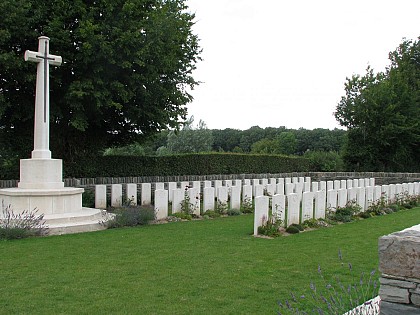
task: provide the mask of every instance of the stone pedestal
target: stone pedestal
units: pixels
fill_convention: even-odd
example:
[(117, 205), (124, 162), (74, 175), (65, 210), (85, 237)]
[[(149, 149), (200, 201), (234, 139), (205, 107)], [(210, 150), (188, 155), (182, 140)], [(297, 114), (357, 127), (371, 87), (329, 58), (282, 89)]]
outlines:
[(379, 239), (379, 268), (382, 273), (380, 280), (380, 288), (379, 293), (381, 300), (380, 315), (403, 315), (420, 314), (420, 225), (417, 225), (403, 231), (384, 236)]
[(64, 188), (64, 183), (62, 180), (62, 160), (58, 159), (20, 159), (20, 181), (17, 187), (24, 189), (59, 189)]

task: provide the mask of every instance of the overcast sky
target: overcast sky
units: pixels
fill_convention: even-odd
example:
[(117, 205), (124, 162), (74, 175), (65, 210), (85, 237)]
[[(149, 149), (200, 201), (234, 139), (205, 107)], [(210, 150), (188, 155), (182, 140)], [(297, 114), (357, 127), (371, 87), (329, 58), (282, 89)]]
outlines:
[(420, 0), (354, 0), (350, 1), (330, 0), (257, 0), (187, 0), (187, 4), (196, 15), (196, 24), (193, 29), (200, 39), (203, 61), (199, 62), (193, 77), (203, 83), (191, 92), (195, 100), (188, 105), (189, 114), (195, 116), (195, 123), (202, 119), (210, 129), (222, 129), (226, 128), (245, 129), (257, 125), (263, 128), (284, 126), (296, 129), (302, 127), (307, 129), (320, 128), (334, 129), (339, 126), (333, 115), (337, 103), (344, 94), (344, 80), (354, 74), (364, 74), (367, 66), (372, 66), (376, 72), (385, 70), (385, 66), (389, 65), (388, 54), (400, 44), (403, 38), (416, 39), (420, 34)]

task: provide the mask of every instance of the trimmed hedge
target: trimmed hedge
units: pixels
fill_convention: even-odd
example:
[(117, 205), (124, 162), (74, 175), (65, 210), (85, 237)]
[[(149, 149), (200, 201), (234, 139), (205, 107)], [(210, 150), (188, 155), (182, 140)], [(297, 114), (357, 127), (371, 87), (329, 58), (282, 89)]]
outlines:
[(212, 153), (208, 154), (195, 154), (175, 155), (159, 157), (107, 156), (99, 157), (95, 160), (80, 161), (74, 164), (65, 164), (64, 177), (68, 178), (91, 177), (117, 177), (140, 176), (168, 176), (191, 175), (227, 174), (260, 173), (299, 172), (310, 171), (310, 163), (308, 159), (297, 157), (293, 157), (274, 155), (259, 155), (229, 154)]
[[(211, 153), (207, 154), (191, 154), (164, 156), (160, 157), (150, 156), (100, 156), (94, 159), (80, 160), (75, 163), (68, 163), (64, 162), (63, 173), (63, 178), (83, 178), (106, 177), (154, 176), (208, 175), (215, 174), (241, 174), (245, 173), (249, 174), (293, 172), (303, 172), (310, 171), (310, 160), (300, 157), (294, 157), (278, 155), (258, 155), (223, 153)], [(19, 179), (19, 174), (14, 167), (12, 172), (1, 172), (0, 178), (4, 179)]]

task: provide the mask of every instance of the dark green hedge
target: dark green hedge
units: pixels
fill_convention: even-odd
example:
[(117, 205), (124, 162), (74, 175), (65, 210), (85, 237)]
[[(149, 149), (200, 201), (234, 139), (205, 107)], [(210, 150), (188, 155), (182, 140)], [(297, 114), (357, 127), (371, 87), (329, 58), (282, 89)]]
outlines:
[[(304, 158), (275, 155), (257, 155), (222, 153), (212, 153), (208, 154), (192, 154), (165, 156), (161, 157), (111, 156), (101, 156), (94, 159), (79, 160), (77, 163), (68, 163), (64, 162), (63, 171), (63, 178), (86, 178), (103, 177), (158, 176), (199, 175), (224, 174), (263, 173), (298, 172), (310, 171), (310, 161)], [(18, 179), (19, 175), (18, 168), (14, 167), (7, 170), (0, 175), (2, 179)]]

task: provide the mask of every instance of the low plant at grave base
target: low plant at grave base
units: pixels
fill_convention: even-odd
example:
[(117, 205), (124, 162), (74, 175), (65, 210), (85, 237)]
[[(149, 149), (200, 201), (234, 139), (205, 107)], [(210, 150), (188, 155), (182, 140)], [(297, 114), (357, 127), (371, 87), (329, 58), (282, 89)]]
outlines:
[(354, 199), (350, 201), (348, 201), (344, 207), (337, 207), (334, 212), (332, 209), (328, 209), (327, 212), (327, 218), (334, 221), (343, 222), (349, 222), (353, 220), (356, 216), (356, 215), (360, 213), (362, 209), (361, 208)]
[(242, 201), (240, 211), (245, 214), (249, 213), (253, 213), (254, 211), (254, 206), (252, 198), (248, 197), (247, 197)]
[(221, 216), (221, 214), (215, 211), (211, 210), (207, 210), (204, 214), (204, 216), (207, 216), (209, 218), (216, 218)]
[(302, 225), (304, 229), (311, 228), (318, 228), (327, 227), (330, 225), (323, 219), (315, 219), (311, 218), (313, 219), (308, 219), (303, 222), (302, 221)]
[[(280, 235), (280, 228), (282, 227), (283, 221), (277, 217), (275, 216), (269, 215), (265, 223), (265, 224), (262, 225), (258, 227), (258, 235), (262, 235), (271, 237), (275, 237)], [(264, 218), (263, 221), (265, 221)]]
[(105, 218), (99, 222), (108, 228), (118, 228), (127, 226), (131, 226), (146, 225), (155, 219), (155, 212), (153, 207), (141, 206), (123, 206), (123, 207), (112, 209), (110, 210), (111, 214), (107, 214)]
[(229, 216), (232, 216), (241, 215), (241, 211), (238, 209), (231, 209), (227, 210), (226, 214)]
[(226, 215), (229, 208), (227, 203), (226, 202), (222, 202), (219, 200), (217, 200), (215, 211), (215, 212), (220, 214), (221, 215)]
[[(277, 313), (281, 315), (290, 314), (331, 314), (329, 315), (344, 314), (352, 315), (361, 314), (379, 314), (379, 304), (371, 301), (378, 295), (378, 284), (375, 274), (377, 269), (373, 269), (367, 276), (364, 272), (359, 276), (354, 274), (353, 267), (351, 263), (344, 264), (341, 251), (340, 249), (338, 253), (341, 266), (347, 274), (351, 280), (350, 283), (343, 283), (343, 276), (336, 274), (327, 279), (324, 275), (320, 265), (318, 265), (318, 271), (319, 279), (318, 284), (312, 281), (309, 285), (310, 290), (308, 294), (297, 294), (293, 292), (289, 293), (291, 298), (278, 302), (280, 311)], [(305, 305), (302, 309), (303, 304)]]
[(16, 214), (12, 210), (10, 204), (6, 207), (2, 206), (2, 211), (3, 215), (0, 219), (0, 239), (5, 239), (9, 240), (14, 239), (20, 239), (32, 236), (42, 236), (48, 234), (48, 227), (45, 223), (44, 218), (44, 214), (38, 215), (38, 210), (34, 209), (33, 211), (25, 210), (23, 212)]

